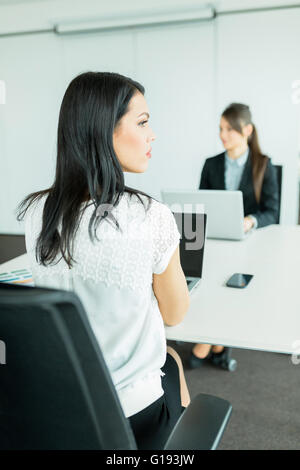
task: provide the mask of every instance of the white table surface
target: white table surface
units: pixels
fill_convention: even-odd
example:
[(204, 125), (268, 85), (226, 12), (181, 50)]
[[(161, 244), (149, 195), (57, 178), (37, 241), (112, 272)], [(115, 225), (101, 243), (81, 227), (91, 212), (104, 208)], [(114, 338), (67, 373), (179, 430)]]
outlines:
[[(299, 351), (300, 329), (300, 226), (286, 226), (272, 225), (255, 231), (250, 237), (243, 241), (206, 240), (202, 281), (196, 292), (192, 294), (190, 308), (182, 323), (173, 327), (166, 327), (166, 335), (168, 339), (230, 346), (244, 348), (286, 353), (290, 354), (295, 353), (295, 348)], [(255, 275), (245, 289), (230, 288), (225, 286), (226, 281), (236, 272)]]
[[(199, 342), (251, 349), (255, 349), (293, 354), (300, 343), (300, 226), (287, 226), (273, 225), (256, 231), (247, 239), (243, 241), (206, 240), (204, 256), (203, 277), (200, 285), (192, 296), (189, 310), (183, 321), (178, 325), (166, 328), (167, 339), (191, 342)], [(255, 275), (245, 290), (225, 287), (226, 280), (236, 272)], [(0, 265), (0, 272), (16, 269), (29, 268), (26, 254)]]
[(24, 254), (4, 263), (0, 264), (0, 274), (2, 273), (11, 271), (19, 269), (30, 269), (27, 254)]

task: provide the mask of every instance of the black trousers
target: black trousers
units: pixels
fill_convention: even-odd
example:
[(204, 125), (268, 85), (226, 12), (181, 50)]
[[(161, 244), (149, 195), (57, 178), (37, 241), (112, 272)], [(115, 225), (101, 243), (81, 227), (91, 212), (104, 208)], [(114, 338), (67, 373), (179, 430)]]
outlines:
[(161, 370), (166, 374), (162, 378), (162, 387), (164, 391), (164, 395), (146, 408), (134, 415), (128, 418), (136, 440), (138, 449), (158, 450), (163, 448), (173, 428), (184, 409), (181, 405), (180, 388), (179, 371), (177, 363), (171, 355), (167, 354), (166, 362)]

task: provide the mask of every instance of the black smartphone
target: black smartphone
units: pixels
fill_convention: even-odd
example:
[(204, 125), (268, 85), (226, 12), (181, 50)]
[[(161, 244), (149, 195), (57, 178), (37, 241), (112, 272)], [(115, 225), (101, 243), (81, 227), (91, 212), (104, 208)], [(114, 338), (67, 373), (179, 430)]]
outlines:
[(249, 283), (253, 276), (253, 275), (248, 274), (236, 273), (232, 275), (226, 283), (226, 286), (230, 287), (241, 288), (245, 288)]

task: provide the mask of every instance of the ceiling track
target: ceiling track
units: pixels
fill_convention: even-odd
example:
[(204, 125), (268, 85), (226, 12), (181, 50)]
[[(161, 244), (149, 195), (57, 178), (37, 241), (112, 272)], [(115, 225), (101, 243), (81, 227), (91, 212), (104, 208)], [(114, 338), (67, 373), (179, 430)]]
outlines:
[[(206, 21), (212, 21), (219, 16), (232, 15), (239, 14), (256, 13), (272, 11), (295, 9), (300, 8), (300, 4), (289, 4), (291, 5), (272, 6), (268, 7), (254, 8), (245, 9), (229, 10), (223, 10), (218, 11), (214, 10), (214, 15), (212, 18), (204, 19), (198, 19), (188, 20), (169, 22), (158, 22), (154, 24), (148, 25), (124, 26), (101, 29), (101, 31), (128, 30), (134, 30), (138, 28), (149, 28), (157, 26), (168, 25), (184, 24), (191, 23), (200, 23)], [(57, 35), (57, 27), (53, 26), (52, 28), (32, 30), (12, 32), (6, 33), (0, 33), (0, 38), (14, 37), (21, 36), (33, 35), (46, 34), (52, 33)], [(92, 29), (94, 30), (88, 31), (91, 33), (97, 32), (97, 29)], [(86, 34), (86, 30), (85, 32), (79, 33), (74, 32), (73, 34)]]

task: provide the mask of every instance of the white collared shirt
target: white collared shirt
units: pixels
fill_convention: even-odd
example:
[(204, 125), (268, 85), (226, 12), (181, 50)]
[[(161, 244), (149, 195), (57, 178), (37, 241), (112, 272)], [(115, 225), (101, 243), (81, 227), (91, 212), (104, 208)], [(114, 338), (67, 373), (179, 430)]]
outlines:
[(241, 180), (245, 165), (247, 161), (249, 153), (248, 147), (246, 151), (237, 159), (233, 159), (229, 157), (227, 152), (225, 152), (225, 186), (226, 190), (238, 190), (240, 185)]
[[(73, 256), (77, 263), (70, 270), (60, 254), (57, 258), (57, 264), (45, 267), (37, 263), (35, 256), (36, 241), (41, 229), (42, 217), (45, 196), (38, 202), (33, 204), (26, 213), (25, 226), (26, 246), (35, 286), (69, 290), (74, 291), (79, 297), (84, 307), (92, 329), (99, 344), (110, 372), (126, 417), (137, 413), (151, 404), (163, 395), (161, 380), (161, 370), (166, 358), (166, 341), (163, 321), (152, 286), (153, 273), (160, 274), (165, 270), (179, 242), (180, 237), (174, 216), (168, 207), (154, 200), (147, 212), (137, 197), (124, 193), (118, 205), (112, 211), (122, 230), (118, 231), (110, 222), (102, 221), (97, 229), (98, 240), (91, 242), (88, 231), (90, 218), (95, 208), (93, 204), (82, 206), (83, 214), (74, 241)], [(147, 207), (148, 201), (146, 197), (141, 196)]]
[[(244, 170), (249, 154), (249, 147), (241, 156), (236, 159), (233, 159), (229, 157), (227, 152), (225, 152), (225, 186), (226, 190), (231, 190), (235, 191), (239, 189), (242, 177)], [(247, 215), (252, 219), (254, 224), (252, 228), (253, 229), (257, 228), (258, 223), (256, 218), (252, 215)]]

